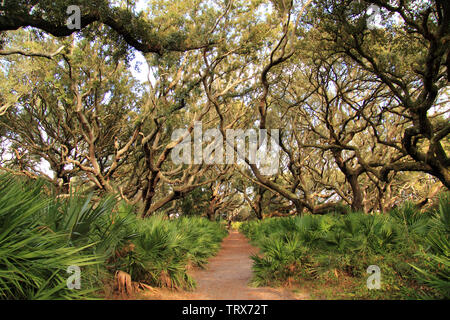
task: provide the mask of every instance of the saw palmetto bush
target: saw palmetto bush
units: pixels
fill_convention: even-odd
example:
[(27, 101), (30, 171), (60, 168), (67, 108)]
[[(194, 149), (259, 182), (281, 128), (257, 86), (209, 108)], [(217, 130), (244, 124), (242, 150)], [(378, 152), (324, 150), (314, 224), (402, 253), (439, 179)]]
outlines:
[(42, 183), (31, 183), (6, 175), (0, 175), (0, 299), (74, 299), (91, 297), (96, 288), (84, 286), (86, 278), (82, 276), (82, 290), (70, 290), (67, 286), (68, 273), (67, 268), (74, 265), (81, 268), (100, 263), (97, 256), (87, 249), (94, 244), (86, 243), (78, 247), (67, 245), (67, 234), (53, 230), (41, 223), (40, 219), (47, 210), (51, 201), (42, 197), (41, 192)]
[(394, 218), (397, 222), (403, 226), (407, 237), (412, 237), (411, 241), (420, 241), (420, 239), (427, 235), (431, 227), (431, 221), (432, 213), (427, 211), (426, 212), (422, 212), (416, 208), (414, 204), (410, 202), (406, 202), (399, 208), (392, 209), (389, 213), (390, 216)]
[(438, 298), (449, 299), (450, 297), (450, 210), (450, 194), (446, 193), (441, 197), (438, 210), (434, 212), (430, 225), (430, 232), (425, 238), (425, 242), (423, 248), (418, 252), (417, 256), (421, 258), (424, 266), (412, 265), (416, 272), (417, 278), (423, 283), (434, 289), (432, 292), (423, 292), (419, 295), (424, 298)]
[[(42, 192), (45, 181), (34, 182), (9, 175), (0, 175), (0, 299), (84, 299), (101, 297), (105, 281), (112, 282), (116, 272), (127, 272), (133, 281), (146, 283), (151, 285), (178, 288), (193, 288), (195, 284), (188, 274), (187, 269), (191, 266), (205, 266), (208, 258), (219, 250), (221, 241), (227, 233), (223, 225), (198, 217), (182, 218), (170, 221), (157, 216), (146, 219), (138, 219), (134, 208), (123, 202), (118, 202), (112, 197), (96, 198), (91, 194), (73, 193), (67, 198), (56, 198)], [(81, 268), (81, 290), (70, 290), (67, 286), (67, 279), (71, 276), (67, 272), (68, 266), (77, 266)], [(52, 191), (48, 185), (46, 191)]]
[(185, 250), (189, 264), (200, 267), (204, 267), (207, 262), (208, 258), (217, 253), (220, 248), (221, 243), (223, 239), (228, 233), (223, 225), (216, 222), (211, 222), (206, 219), (199, 217), (192, 217), (190, 218), (185, 218), (177, 219), (174, 226), (178, 232), (182, 232), (184, 235), (185, 243), (184, 241)]
[(46, 208), (41, 216), (41, 223), (54, 232), (60, 232), (66, 234), (68, 245), (79, 247), (89, 243), (95, 243), (95, 246), (91, 246), (91, 251), (105, 259), (109, 259), (130, 242), (136, 235), (134, 228), (136, 217), (132, 207), (123, 202), (118, 202), (111, 196), (93, 201), (93, 194), (84, 195), (71, 193), (69, 198), (65, 199), (52, 201)]
[(164, 220), (159, 217), (154, 217), (141, 221), (137, 226), (137, 230), (138, 236), (133, 241), (133, 250), (130, 250), (123, 262), (122, 268), (131, 275), (131, 278), (135, 281), (146, 283), (151, 285), (173, 287), (192, 286), (193, 282), (187, 275), (185, 271), (186, 262), (182, 244), (184, 236), (171, 226), (169, 222)]
[[(358, 280), (360, 291), (368, 294), (365, 286), (366, 270), (369, 265), (378, 265), (382, 270), (385, 287), (384, 293), (396, 298), (405, 297), (418, 288), (422, 288), (421, 283), (426, 285), (425, 293), (435, 292), (434, 296), (448, 297), (449, 280), (448, 241), (450, 215), (448, 197), (442, 201), (438, 213), (422, 212), (409, 203), (386, 214), (367, 214), (356, 212), (350, 212), (344, 215), (338, 214), (331, 214), (316, 216), (310, 215), (282, 218), (271, 218), (260, 221), (250, 221), (241, 225), (240, 230), (256, 245), (261, 248), (262, 256), (253, 256), (253, 283), (257, 285), (274, 285), (295, 279), (300, 280), (304, 279), (317, 280), (328, 276), (330, 272), (338, 277), (340, 273)], [(407, 285), (413, 290), (402, 290)]]
[(266, 239), (260, 244), (264, 253), (263, 257), (257, 254), (252, 255), (254, 276), (251, 283), (256, 286), (279, 284), (282, 280), (288, 280), (300, 276), (307, 277), (314, 272), (314, 267), (309, 257), (308, 247), (302, 245), (298, 236), (288, 236), (283, 239)]
[(218, 251), (221, 242), (227, 232), (218, 222), (211, 222), (203, 218), (196, 217), (180, 218), (172, 221), (166, 220), (159, 216), (155, 216), (142, 220), (135, 220), (136, 236), (133, 240), (130, 248), (116, 263), (116, 268), (129, 273), (134, 281), (145, 283), (149, 285), (176, 288), (184, 288), (189, 289), (195, 287), (195, 282), (187, 273), (189, 266), (197, 266), (202, 267), (212, 255)]
[(99, 287), (106, 282), (110, 282), (116, 271), (115, 261), (117, 257), (136, 235), (134, 225), (136, 216), (132, 207), (123, 202), (117, 202), (112, 195), (99, 199), (94, 199), (93, 194), (76, 193), (71, 192), (69, 198), (58, 199), (50, 202), (40, 216), (42, 225), (49, 230), (64, 234), (67, 246), (80, 247), (88, 246), (83, 251), (95, 255), (100, 263), (84, 270), (85, 284), (91, 287)]

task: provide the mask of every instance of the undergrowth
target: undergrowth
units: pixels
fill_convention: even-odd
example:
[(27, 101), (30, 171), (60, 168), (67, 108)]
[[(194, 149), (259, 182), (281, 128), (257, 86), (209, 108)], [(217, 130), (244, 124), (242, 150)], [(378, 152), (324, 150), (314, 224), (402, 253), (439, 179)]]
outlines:
[[(409, 203), (386, 214), (367, 214), (356, 212), (345, 214), (330, 214), (318, 216), (308, 215), (283, 218), (271, 218), (260, 221), (250, 221), (241, 225), (240, 229), (256, 246), (260, 247), (263, 254), (252, 256), (254, 274), (252, 282), (255, 286), (297, 284), (309, 286), (321, 298), (406, 299), (448, 299), (450, 295), (449, 234), (450, 223), (449, 194), (444, 194), (441, 199), (439, 209), (426, 212), (422, 212)], [(378, 265), (381, 270), (381, 288), (369, 290), (365, 282), (369, 275), (366, 269), (371, 265)], [(330, 286), (340, 292), (326, 292)]]
[[(194, 266), (203, 267), (210, 256), (216, 253), (227, 232), (223, 226), (199, 217), (182, 218), (171, 221), (156, 216), (146, 219), (138, 218), (134, 208), (123, 202), (118, 202), (112, 196), (99, 199), (89, 195), (78, 194), (65, 198), (51, 197), (51, 187), (43, 181), (34, 182), (9, 175), (0, 175), (0, 299), (80, 299), (103, 298), (105, 284), (114, 282), (114, 275), (119, 271), (129, 274), (132, 280), (154, 286), (164, 286), (174, 288), (192, 288), (196, 285), (187, 273), (188, 268)], [(78, 266), (81, 271), (81, 289), (69, 289), (66, 282), (71, 275), (67, 270), (69, 266)]]

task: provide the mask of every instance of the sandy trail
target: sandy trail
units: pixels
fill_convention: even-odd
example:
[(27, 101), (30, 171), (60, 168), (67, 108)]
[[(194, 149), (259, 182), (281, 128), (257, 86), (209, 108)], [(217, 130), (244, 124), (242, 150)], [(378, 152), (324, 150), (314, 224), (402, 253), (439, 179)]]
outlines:
[(191, 276), (196, 280), (197, 287), (194, 291), (190, 292), (159, 289), (152, 293), (149, 292), (145, 294), (145, 299), (172, 300), (285, 300), (308, 299), (305, 295), (294, 294), (286, 289), (282, 288), (277, 289), (266, 287), (254, 288), (247, 286), (252, 276), (251, 268), (252, 264), (251, 255), (258, 252), (258, 248), (253, 247), (243, 235), (236, 231), (231, 231), (222, 243), (222, 247), (217, 255), (210, 259), (205, 269), (194, 270), (190, 272)]

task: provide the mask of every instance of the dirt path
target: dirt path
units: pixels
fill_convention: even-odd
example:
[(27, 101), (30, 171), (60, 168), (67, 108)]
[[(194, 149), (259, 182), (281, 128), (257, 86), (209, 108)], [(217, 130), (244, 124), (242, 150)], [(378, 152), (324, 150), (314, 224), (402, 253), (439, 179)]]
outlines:
[(283, 288), (277, 289), (265, 287), (253, 288), (248, 286), (252, 273), (251, 267), (252, 263), (250, 256), (254, 253), (258, 252), (258, 249), (250, 245), (245, 237), (237, 231), (233, 231), (222, 241), (222, 247), (217, 256), (210, 259), (209, 263), (204, 270), (195, 270), (190, 273), (197, 283), (197, 288), (192, 292), (177, 292), (159, 289), (152, 293), (146, 293), (144, 297), (148, 299), (171, 300), (284, 300), (307, 299), (306, 295), (295, 294)]

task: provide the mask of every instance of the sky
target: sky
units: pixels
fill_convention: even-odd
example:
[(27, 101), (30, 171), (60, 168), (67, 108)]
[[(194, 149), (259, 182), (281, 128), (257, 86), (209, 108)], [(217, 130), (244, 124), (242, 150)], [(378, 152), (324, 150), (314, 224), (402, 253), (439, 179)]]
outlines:
[[(135, 51), (135, 59), (132, 60), (131, 64), (131, 68), (130, 68), (132, 75), (142, 83), (147, 81), (148, 80), (148, 76), (150, 71), (147, 63), (142, 53), (136, 50)], [(138, 0), (136, 8), (138, 12), (139, 11), (145, 8), (146, 0)], [(139, 73), (135, 68), (136, 64), (140, 64), (139, 69), (140, 69)]]

